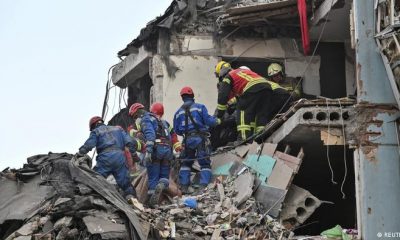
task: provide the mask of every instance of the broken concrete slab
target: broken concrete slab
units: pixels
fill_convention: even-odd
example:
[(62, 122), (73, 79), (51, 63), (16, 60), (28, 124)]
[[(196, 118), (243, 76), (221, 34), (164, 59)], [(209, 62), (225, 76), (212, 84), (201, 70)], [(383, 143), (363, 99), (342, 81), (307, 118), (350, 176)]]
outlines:
[(220, 230), (222, 229), (215, 229), (211, 237), (211, 240), (220, 240), (220, 236), (222, 231)]
[(58, 233), (56, 237), (56, 240), (65, 240), (67, 237), (67, 235), (70, 230), (68, 227), (63, 227)]
[(308, 191), (293, 184), (292, 184), (288, 191), (280, 217), (283, 224), (289, 229), (298, 226), (306, 221), (317, 208), (321, 205), (321, 201), (313, 195)]
[(54, 225), (54, 229), (59, 230), (65, 227), (67, 227), (71, 226), (72, 222), (72, 217), (64, 217), (56, 221)]
[(253, 193), (254, 177), (253, 173), (248, 172), (239, 176), (234, 182), (235, 190), (237, 194), (234, 199), (234, 202), (235, 206), (239, 206), (249, 198), (250, 198)]
[(25, 183), (20, 181), (18, 185), (15, 181), (4, 178), (0, 178), (0, 190), (1, 194), (0, 203), (0, 224), (3, 224), (7, 220), (24, 220), (30, 216), (35, 215), (40, 208), (42, 202), (44, 202), (46, 198), (50, 198), (54, 193), (52, 187), (48, 186), (40, 185), (41, 181), (40, 176), (35, 176), (34, 178)]
[(267, 181), (267, 185), (270, 186), (277, 188), (283, 189), (287, 189), (291, 183), (294, 173), (292, 169), (293, 168), (288, 167), (283, 161), (279, 160), (277, 160), (271, 174), (268, 179)]
[(111, 239), (126, 238), (127, 234), (125, 225), (121, 224), (115, 223), (112, 221), (97, 217), (93, 216), (87, 216), (83, 218), (83, 221), (87, 228), (89, 233), (94, 234), (98, 234), (104, 239)]
[(31, 236), (19, 236), (13, 239), (14, 240), (31, 240)]
[(169, 213), (172, 215), (184, 214), (184, 210), (181, 208), (174, 208), (176, 209), (171, 209)]
[(264, 209), (264, 211), (271, 210), (267, 213), (274, 218), (278, 217), (280, 212), (281, 207), (286, 195), (287, 191), (287, 190), (277, 188), (269, 186), (265, 186), (261, 184), (259, 184), (253, 195), (256, 200), (263, 205)]
[(17, 236), (18, 235), (27, 236), (32, 234), (34, 230), (33, 226), (33, 222), (28, 222), (30, 223), (27, 223), (20, 228), (15, 232)]
[(58, 198), (54, 204), (54, 207), (56, 207), (64, 203), (71, 201), (71, 198)]
[(211, 157), (212, 163), (212, 169), (214, 173), (217, 169), (223, 167), (221, 166), (226, 166), (230, 164), (231, 164), (227, 169), (229, 170), (230, 166), (231, 166), (233, 162), (241, 162), (242, 160), (240, 157), (235, 154), (230, 152), (225, 152), (227, 153), (223, 153), (215, 155)]

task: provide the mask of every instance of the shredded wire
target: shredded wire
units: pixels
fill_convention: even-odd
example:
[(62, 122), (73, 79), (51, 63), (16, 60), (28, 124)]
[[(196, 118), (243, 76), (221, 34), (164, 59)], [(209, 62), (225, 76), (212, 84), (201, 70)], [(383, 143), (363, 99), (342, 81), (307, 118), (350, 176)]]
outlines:
[(118, 64), (115, 64), (111, 66), (108, 71), (107, 78), (106, 87), (106, 91), (103, 104), (102, 111), (102, 117), (105, 121), (105, 119), (108, 113), (108, 108), (109, 92), (111, 88), (115, 87), (116, 86), (112, 86), (110, 87), (111, 78), (110, 74), (112, 70)]
[(325, 98), (326, 104), (328, 115), (328, 132), (326, 148), (327, 146), (327, 152), (326, 150), (328, 164), (331, 174), (331, 180), (332, 184), (337, 184), (337, 183), (334, 179), (334, 172), (332, 167), (331, 164), (329, 153), (329, 147), (330, 129), (330, 116), (329, 118), (330, 113), (328, 104), (328, 100), (329, 99)]
[(339, 103), (341, 116), (342, 132), (343, 137), (344, 155), (344, 163), (345, 171), (343, 179), (341, 186), (341, 191), (343, 200), (344, 199), (346, 199), (346, 195), (343, 190), (344, 186), (347, 176), (347, 170), (348, 172), (347, 165), (347, 154), (346, 143), (345, 130), (343, 117), (343, 113), (342, 106), (340, 100), (341, 99), (337, 99), (338, 103)]
[(117, 92), (117, 88), (114, 88), (114, 98), (112, 110), (112, 115), (116, 114), (115, 113), (114, 108), (115, 110)]

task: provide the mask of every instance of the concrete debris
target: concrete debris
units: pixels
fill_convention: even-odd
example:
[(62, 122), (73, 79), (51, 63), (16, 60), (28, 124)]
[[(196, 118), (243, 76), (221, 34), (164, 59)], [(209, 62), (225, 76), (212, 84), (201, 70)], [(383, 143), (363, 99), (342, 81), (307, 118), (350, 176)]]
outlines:
[(54, 229), (57, 230), (61, 230), (62, 228), (71, 226), (72, 222), (72, 217), (64, 217), (56, 221), (56, 223), (54, 225)]
[[(214, 181), (204, 191), (199, 191), (195, 188), (193, 194), (182, 196), (177, 188), (176, 183), (172, 184), (174, 188), (157, 207), (151, 209), (139, 201), (134, 201), (130, 207), (115, 191), (115, 187), (100, 177), (86, 175), (86, 171), (92, 171), (85, 165), (85, 171), (80, 171), (79, 162), (70, 155), (59, 155), (51, 154), (51, 160), (43, 154), (31, 159), (36, 165), (38, 174), (42, 173), (42, 177), (30, 179), (39, 187), (40, 180), (47, 183), (53, 190), (47, 199), (30, 212), (34, 213), (30, 218), (23, 218), (26, 222), (13, 229), (18, 229), (10, 234), (7, 239), (11, 240), (17, 237), (24, 236), (42, 239), (74, 239), (82, 236), (86, 239), (96, 238), (105, 239), (125, 239), (136, 233), (135, 239), (183, 238), (198, 239), (260, 239), (264, 238), (277, 239), (287, 239), (294, 234), (289, 230), (304, 222), (320, 204), (319, 200), (307, 191), (290, 184), (294, 175), (301, 165), (301, 159), (275, 150), (277, 145), (267, 144), (263, 148), (258, 145), (244, 146), (239, 154), (231, 153), (218, 158), (226, 165), (233, 161), (225, 176), (216, 176)], [(136, 183), (136, 189), (142, 189), (147, 185), (145, 172)], [(43, 165), (53, 167), (51, 173), (41, 169)], [(52, 176), (57, 176), (57, 181), (50, 181)], [(172, 171), (171, 180), (176, 172)], [(4, 177), (5, 181), (14, 181)], [(296, 222), (289, 222), (294, 218)], [(281, 219), (284, 224), (280, 224)]]
[(32, 234), (35, 229), (34, 230), (34, 226), (33, 222), (30, 222), (24, 225), (19, 229), (16, 231), (16, 235), (23, 236), (27, 236)]
[(252, 196), (253, 192), (254, 178), (253, 174), (252, 174), (248, 172), (247, 173), (240, 175), (234, 182), (235, 190), (237, 194), (234, 199), (234, 202), (235, 206), (239, 206)]
[(83, 221), (87, 228), (89, 233), (92, 234), (100, 234), (103, 240), (104, 239), (121, 239), (125, 238), (127, 234), (125, 225), (116, 223), (109, 219), (104, 219), (100, 217), (91, 216), (87, 216), (83, 218)]
[(273, 217), (278, 217), (282, 206), (282, 202), (284, 201), (287, 191), (283, 189), (276, 188), (259, 184), (256, 191), (254, 193), (254, 197), (262, 206), (265, 211), (269, 211), (269, 215)]
[[(133, 217), (133, 208), (126, 203), (113, 186), (106, 182), (102, 177), (96, 179), (96, 174), (91, 175), (92, 171), (87, 168), (82, 172), (79, 166), (74, 165), (73, 155), (51, 153), (46, 155), (37, 155), (29, 158), (23, 169), (11, 170), (17, 173), (30, 171), (37, 174), (24, 179), (26, 183), (21, 183), (22, 188), (12, 180), (5, 177), (0, 179), (4, 188), (0, 188), (2, 197), (10, 197), (9, 201), (14, 199), (13, 195), (6, 195), (20, 191), (17, 196), (21, 196), (18, 202), (21, 206), (14, 206), (10, 203), (1, 206), (12, 206), (5, 211), (18, 211), (20, 207), (24, 210), (17, 217), (23, 221), (8, 223), (13, 221), (15, 214), (3, 214), (4, 208), (0, 209), (4, 222), (0, 222), (0, 235), (8, 240), (17, 239), (54, 239), (58, 240), (71, 239), (127, 239), (128, 233), (136, 235), (135, 239), (145, 239), (142, 234), (141, 229), (135, 230), (132, 221), (139, 221)], [(92, 190), (100, 187), (104, 193), (99, 194), (98, 190)], [(36, 201), (31, 205), (30, 197)], [(16, 174), (18, 182), (18, 177), (22, 174)], [(30, 206), (27, 209), (24, 205)]]
[[(229, 176), (224, 180), (209, 184), (208, 190), (199, 194), (192, 195), (191, 198), (196, 199), (198, 204), (196, 209), (183, 206), (184, 198), (176, 197), (172, 199), (172, 204), (168, 205), (161, 205), (154, 209), (147, 208), (138, 214), (141, 219), (149, 223), (153, 229), (157, 229), (158, 236), (165, 237), (171, 237), (173, 233), (176, 239), (181, 239), (190, 237), (190, 239), (232, 239), (237, 239), (240, 237), (251, 239), (261, 232), (267, 232), (271, 238), (277, 238), (286, 239), (291, 233), (282, 226), (277, 219), (273, 219), (264, 214), (267, 212), (260, 208), (258, 203), (252, 196), (255, 177), (251, 172), (246, 172), (241, 175), (236, 177)], [(221, 204), (221, 188), (225, 195)], [(153, 236), (153, 231), (151, 231), (149, 237)], [(232, 202), (239, 203), (236, 207)], [(174, 229), (170, 226), (173, 221)]]
[(282, 209), (281, 216), (282, 221), (285, 226), (289, 229), (291, 229), (305, 222), (305, 221), (321, 204), (320, 200), (314, 196), (308, 191), (295, 185), (292, 185), (289, 190), (284, 203), (285, 207)]

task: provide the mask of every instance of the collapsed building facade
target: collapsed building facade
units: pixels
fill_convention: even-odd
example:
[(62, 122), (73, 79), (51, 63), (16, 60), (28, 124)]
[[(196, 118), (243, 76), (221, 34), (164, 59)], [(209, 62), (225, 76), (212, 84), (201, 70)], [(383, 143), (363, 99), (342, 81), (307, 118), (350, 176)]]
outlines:
[[(112, 80), (115, 85), (128, 91), (128, 107), (135, 102), (141, 102), (148, 108), (152, 102), (162, 102), (165, 106), (165, 118), (170, 121), (181, 104), (179, 89), (187, 85), (194, 88), (196, 100), (206, 105), (210, 111), (215, 110), (217, 99), (217, 81), (214, 75), (214, 67), (219, 60), (227, 60), (233, 67), (246, 66), (265, 77), (269, 63), (278, 62), (284, 66), (287, 79), (300, 89), (303, 98), (293, 104), (287, 112), (278, 115), (264, 128), (265, 143), (244, 145), (233, 148), (223, 146), (230, 140), (235, 138), (235, 125), (229, 125), (212, 130), (213, 147), (212, 166), (215, 180), (204, 193), (194, 197), (199, 205), (195, 210), (182, 204), (176, 182), (170, 181), (178, 197), (168, 199), (169, 203), (154, 209), (146, 208), (138, 202), (133, 206), (128, 205), (113, 186), (91, 169), (91, 160), (87, 157), (79, 159), (69, 154), (47, 154), (30, 157), (22, 169), (17, 170), (7, 169), (0, 173), (0, 237), (6, 239), (145, 239), (173, 238), (178, 239), (326, 239), (319, 236), (323, 230), (339, 225), (347, 229), (358, 239), (374, 239), (378, 237), (395, 236), (400, 226), (399, 216), (396, 212), (400, 204), (399, 118), (398, 61), (398, 2), (386, 0), (311, 0), (307, 1), (285, 0), (178, 0), (173, 2), (163, 15), (150, 22), (130, 44), (118, 53), (121, 61), (112, 68)], [(147, 187), (146, 176), (143, 171), (134, 181), (139, 201), (144, 202)], [(110, 120), (109, 124), (126, 127), (132, 120), (124, 109)], [(318, 236), (294, 238), (296, 235)], [(299, 17), (306, 21), (299, 25)]]
[[(284, 66), (286, 77), (301, 86), (303, 97), (308, 98), (317, 96), (322, 100), (299, 106), (293, 113), (274, 120), (266, 128), (267, 142), (276, 143), (281, 151), (288, 145), (295, 153), (302, 148), (305, 154), (302, 167), (292, 182), (307, 189), (320, 199), (335, 203), (322, 206), (314, 213), (300, 232), (316, 233), (335, 224), (359, 229), (359, 238), (368, 239), (375, 238), (377, 232), (390, 232), (400, 228), (398, 218), (388, 206), (398, 206), (400, 198), (400, 184), (398, 142), (398, 90), (396, 81), (398, 44), (396, 36), (397, 16), (395, 2), (386, 1), (314, 0), (305, 2), (309, 32), (299, 25), (300, 8), (295, 0), (277, 1), (260, 0), (246, 1), (182, 0), (173, 2), (163, 15), (148, 23), (139, 36), (118, 53), (121, 60), (112, 70), (112, 80), (115, 85), (128, 90), (128, 106), (135, 102), (141, 102), (147, 107), (154, 102), (162, 102), (165, 106), (165, 119), (171, 120), (175, 111), (180, 107), (181, 101), (178, 91), (183, 86), (194, 87), (196, 100), (206, 105), (211, 111), (215, 109), (217, 101), (217, 84), (213, 69), (219, 60), (229, 61), (233, 67), (247, 66), (262, 76), (266, 76), (268, 63), (279, 62)], [(121, 119), (126, 119), (126, 110), (111, 120), (122, 125)], [(309, 33), (311, 52), (307, 48), (307, 43), (301, 36)], [(375, 41), (375, 33), (380, 33)], [(355, 100), (343, 99), (349, 97)]]

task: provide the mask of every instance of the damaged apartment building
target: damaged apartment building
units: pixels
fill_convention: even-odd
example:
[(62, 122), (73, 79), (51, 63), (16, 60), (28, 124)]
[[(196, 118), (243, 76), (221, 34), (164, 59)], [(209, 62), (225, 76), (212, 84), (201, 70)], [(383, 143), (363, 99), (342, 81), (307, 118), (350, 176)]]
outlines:
[[(110, 69), (112, 83), (121, 88), (120, 103), (124, 92), (128, 93), (127, 107), (112, 117), (108, 124), (128, 127), (134, 120), (126, 114), (133, 103), (140, 102), (148, 108), (153, 102), (162, 102), (165, 107), (164, 118), (170, 121), (182, 102), (179, 91), (183, 86), (192, 86), (196, 100), (206, 105), (211, 113), (217, 106), (217, 80), (214, 74), (215, 65), (221, 60), (229, 61), (233, 67), (246, 66), (266, 78), (268, 63), (277, 62), (283, 65), (287, 82), (300, 92), (301, 98), (267, 124), (262, 132), (265, 142), (260, 144), (252, 143), (232, 146), (227, 143), (237, 138), (234, 120), (211, 129), (213, 182), (202, 192), (182, 196), (177, 180), (180, 159), (172, 159), (169, 189), (164, 193), (162, 203), (154, 208), (147, 208), (147, 172), (139, 170), (132, 183), (137, 192), (137, 199), (129, 205), (114, 185), (92, 169), (92, 159), (88, 156), (79, 157), (66, 153), (41, 154), (30, 157), (21, 169), (6, 169), (0, 172), (0, 239), (14, 240), (51, 239), (268, 239), (376, 239), (400, 236), (400, 192), (399, 103), (400, 55), (399, 32), (400, 1), (394, 0), (174, 0), (164, 13), (147, 24), (136, 38), (117, 54), (121, 61)], [(109, 78), (102, 116), (107, 116), (108, 93), (111, 88)], [(196, 180), (196, 170), (191, 175)]]
[[(165, 106), (165, 118), (171, 121), (175, 111), (182, 105), (178, 90), (184, 86), (191, 86), (195, 92), (195, 98), (213, 112), (217, 102), (217, 81), (214, 75), (214, 68), (218, 61), (223, 60), (231, 63), (233, 67), (246, 66), (261, 75), (266, 76), (268, 63), (277, 62), (283, 64), (287, 80), (301, 87), (302, 97), (310, 100), (299, 101), (288, 113), (279, 116), (266, 126), (265, 135), (268, 143), (278, 144), (277, 150), (284, 152), (304, 152), (303, 164), (292, 182), (329, 204), (322, 204), (297, 232), (317, 235), (323, 230), (338, 224), (350, 228), (358, 229), (360, 239), (374, 239), (377, 232), (394, 231), (400, 229), (399, 217), (393, 213), (400, 201), (400, 172), (398, 144), (398, 92), (397, 83), (399, 46), (396, 36), (398, 1), (306, 0), (305, 6), (294, 0), (177, 0), (172, 2), (164, 14), (151, 21), (128, 46), (117, 54), (122, 61), (112, 68), (112, 81), (116, 86), (128, 90), (128, 106), (135, 102), (141, 102), (148, 108), (152, 102), (162, 102)], [(225, 144), (235, 131), (233, 127), (227, 130), (215, 131), (213, 146), (218, 147)], [(110, 121), (114, 124), (127, 125), (127, 111), (125, 108)]]

